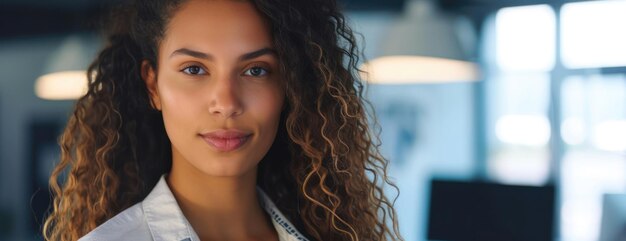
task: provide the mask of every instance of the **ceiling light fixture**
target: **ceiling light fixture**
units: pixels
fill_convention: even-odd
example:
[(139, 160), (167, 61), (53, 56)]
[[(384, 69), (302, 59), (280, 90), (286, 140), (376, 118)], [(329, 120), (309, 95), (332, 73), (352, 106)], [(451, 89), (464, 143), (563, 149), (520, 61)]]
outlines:
[(431, 0), (410, 0), (408, 4), (404, 15), (392, 25), (389, 33), (381, 46), (379, 57), (372, 60), (362, 65), (361, 69), (367, 72), (361, 77), (371, 83), (384, 84), (437, 83), (468, 81), (475, 81), (479, 79), (478, 66), (467, 59), (475, 44), (472, 27), (467, 20), (439, 12)]

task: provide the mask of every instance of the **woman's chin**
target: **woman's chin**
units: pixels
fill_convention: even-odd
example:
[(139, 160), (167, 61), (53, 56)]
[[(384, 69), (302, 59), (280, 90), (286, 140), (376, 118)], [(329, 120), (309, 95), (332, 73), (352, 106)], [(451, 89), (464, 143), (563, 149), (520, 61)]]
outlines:
[(241, 177), (246, 175), (256, 170), (256, 165), (249, 167), (251, 166), (244, 165), (240, 163), (212, 163), (209, 165), (204, 165), (200, 168), (203, 173), (208, 176), (215, 177)]

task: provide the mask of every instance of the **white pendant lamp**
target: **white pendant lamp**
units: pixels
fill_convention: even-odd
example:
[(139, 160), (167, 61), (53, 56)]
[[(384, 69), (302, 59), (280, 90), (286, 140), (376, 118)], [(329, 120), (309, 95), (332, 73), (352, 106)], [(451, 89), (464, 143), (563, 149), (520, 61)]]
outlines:
[(474, 44), (474, 38), (471, 26), (466, 20), (439, 12), (431, 0), (409, 0), (404, 15), (393, 24), (387, 37), (383, 39), (379, 57), (375, 58), (360, 67), (367, 72), (362, 76), (367, 82), (380, 84), (442, 83), (468, 81), (476, 81), (479, 77), (477, 64), (467, 61)]
[(92, 61), (100, 48), (101, 41), (95, 35), (71, 35), (62, 41), (60, 47), (53, 52), (48, 60), (42, 75), (36, 80), (34, 88), (35, 94), (40, 98), (48, 100), (67, 100), (76, 99), (86, 94), (88, 81), (86, 69)]

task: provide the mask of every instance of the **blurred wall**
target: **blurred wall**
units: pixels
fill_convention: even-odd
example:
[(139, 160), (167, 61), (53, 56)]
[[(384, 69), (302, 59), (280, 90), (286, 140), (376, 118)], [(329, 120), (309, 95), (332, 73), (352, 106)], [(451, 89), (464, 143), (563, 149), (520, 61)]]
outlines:
[(30, 176), (31, 170), (27, 169), (31, 153), (30, 147), (29, 126), (37, 120), (59, 121), (64, 122), (73, 104), (68, 101), (46, 101), (34, 96), (34, 84), (37, 77), (41, 75), (50, 55), (60, 44), (63, 36), (37, 38), (4, 40), (0, 44), (0, 164), (0, 209), (7, 213), (12, 226), (11, 236), (7, 237), (0, 236), (0, 240), (31, 240), (33, 235), (28, 232), (29, 226), (30, 204)]

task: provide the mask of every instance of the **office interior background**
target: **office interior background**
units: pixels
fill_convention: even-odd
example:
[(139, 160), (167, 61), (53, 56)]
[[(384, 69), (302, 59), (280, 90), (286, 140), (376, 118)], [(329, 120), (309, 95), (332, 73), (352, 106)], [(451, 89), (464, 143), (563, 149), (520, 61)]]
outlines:
[[(382, 152), (390, 162), (389, 173), (401, 192), (395, 204), (402, 234), (407, 241), (438, 240), (554, 240), (571, 241), (626, 240), (626, 30), (626, 0), (573, 1), (566, 0), (340, 0), (350, 24), (360, 34), (359, 41), (364, 49), (363, 66), (372, 69), (372, 76), (362, 76), (368, 85), (366, 94), (374, 109), (381, 130)], [(49, 198), (47, 183), (51, 170), (60, 157), (57, 139), (73, 107), (73, 99), (55, 96), (40, 77), (53, 72), (85, 69), (103, 43), (96, 31), (100, 17), (119, 1), (93, 0), (1, 0), (0, 6), (0, 240), (42, 240), (39, 231)], [(391, 55), (420, 56), (425, 58), (373, 68), (375, 62)], [(71, 89), (74, 84), (55, 82), (50, 86)], [(439, 60), (452, 60), (458, 65), (444, 66)], [(390, 196), (397, 193), (392, 189), (387, 189)]]

